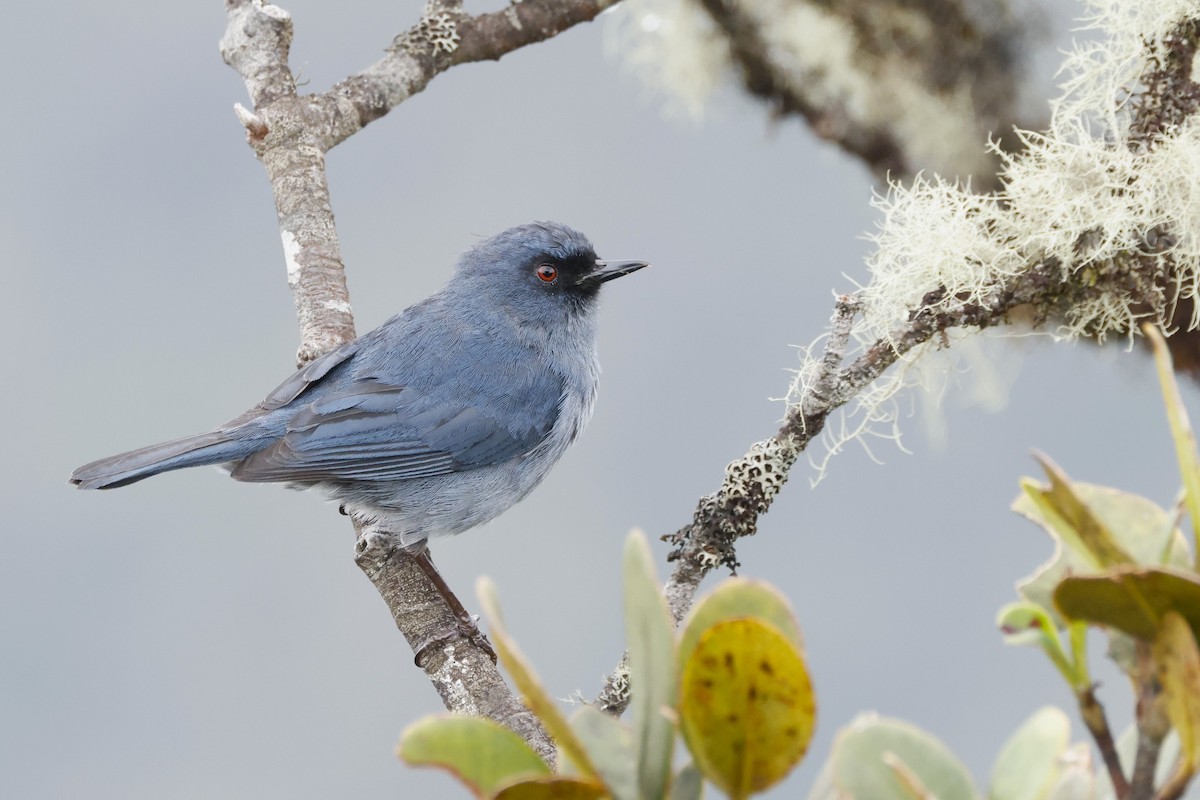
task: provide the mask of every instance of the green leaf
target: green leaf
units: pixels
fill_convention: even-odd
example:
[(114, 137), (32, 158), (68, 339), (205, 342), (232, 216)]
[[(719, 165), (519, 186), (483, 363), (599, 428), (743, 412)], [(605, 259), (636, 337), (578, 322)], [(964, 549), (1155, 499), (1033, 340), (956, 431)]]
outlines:
[(1153, 346), (1156, 364), (1185, 492), (1185, 501), (1193, 528), (1194, 540), (1198, 543), (1196, 569), (1200, 571), (1200, 456), (1197, 452), (1196, 439), (1174, 376), (1171, 357), (1164, 338), (1154, 325), (1146, 324), (1141, 327)]
[(769, 622), (748, 618), (721, 621), (702, 634), (684, 665), (679, 710), (681, 728), (696, 763), (705, 776), (736, 800), (764, 790), (783, 779), (802, 757), (811, 739), (815, 718), (815, 703), (807, 668), (797, 646)]
[(918, 783), (922, 790), (941, 800), (974, 800), (977, 796), (967, 771), (940, 741), (908, 723), (864, 713), (838, 734), (827, 764), (822, 769), (809, 800), (911, 800), (914, 786), (902, 779), (901, 774)]
[(1173, 728), (1179, 736), (1183, 769), (1193, 772), (1200, 763), (1200, 650), (1192, 631), (1182, 617), (1174, 611), (1164, 613), (1161, 626), (1153, 643), (1152, 653), (1165, 694), (1167, 713)]
[(1002, 607), (998, 613), (996, 623), (1003, 635), (1006, 644), (1017, 646), (1039, 646), (1046, 650), (1053, 660), (1067, 662), (1066, 654), (1061, 645), (1055, 624), (1047, 610), (1039, 604), (1028, 602), (1013, 602)]
[(637, 758), (639, 795), (646, 800), (658, 800), (665, 795), (670, 782), (671, 760), (675, 736), (674, 724), (668, 714), (675, 698), (677, 677), (674, 650), (674, 628), (655, 576), (652, 556), (644, 534), (635, 530), (628, 537), (624, 551), (624, 597), (632, 699), (632, 718)]
[(583, 705), (572, 716), (570, 722), (578, 737), (591, 757), (596, 768), (615, 800), (635, 800), (638, 796), (637, 771), (637, 756), (632, 729), (618, 719), (591, 706)]
[(1074, 635), (1080, 635), (1080, 640), (1070, 656), (1064, 649), (1061, 637), (1049, 612), (1039, 604), (1027, 602), (1013, 602), (1001, 608), (997, 617), (997, 625), (1004, 636), (1004, 643), (1015, 646), (1036, 646), (1042, 649), (1072, 688), (1079, 689), (1090, 685), (1083, 637), (1087, 628), (1081, 623), (1074, 623), (1080, 630), (1069, 630), (1074, 645)]
[(1043, 516), (1062, 540), (1080, 551), (1093, 566), (1102, 567), (1134, 563), (1133, 558), (1118, 544), (1107, 526), (1079, 495), (1069, 477), (1045, 455), (1035, 454), (1035, 458), (1042, 466), (1050, 481), (1049, 489), (1025, 485), (1026, 491)]
[(668, 800), (700, 800), (703, 796), (703, 776), (693, 763), (687, 763), (676, 774), (672, 783)]
[(484, 575), (477, 582), (477, 592), (483, 612), (489, 623), (491, 635), (498, 657), (509, 673), (525, 704), (538, 718), (556, 744), (561, 754), (570, 760), (585, 778), (600, 780), (597, 771), (585, 749), (556, 703), (543, 687), (536, 673), (507, 631), (499, 607), (494, 583)]
[[(1084, 483), (1073, 483), (1076, 494), (1104, 524), (1124, 551), (1128, 552), (1137, 563), (1148, 566), (1168, 565), (1190, 567), (1191, 556), (1185, 539), (1175, 524), (1175, 516), (1144, 497), (1101, 486)], [(1047, 531), (1055, 542), (1055, 554), (1033, 574), (1018, 583), (1018, 591), (1024, 598), (1049, 610), (1053, 608), (1053, 590), (1065, 575), (1094, 574), (1100, 570), (1069, 542), (1060, 538), (1055, 527), (1042, 513), (1030, 496), (1035, 492), (1044, 490), (1036, 482), (1026, 479), (1022, 482), (1023, 492), (1013, 504), (1013, 509)]]
[(803, 649), (802, 636), (793, 611), (785, 596), (771, 585), (764, 582), (735, 577), (727, 579), (695, 605), (683, 625), (678, 651), (680, 664), (685, 663), (702, 634), (715, 624), (729, 619), (756, 618), (764, 620), (773, 625), (799, 649)]
[(397, 749), (398, 756), (410, 765), (439, 767), (452, 773), (479, 797), (488, 797), (500, 787), (522, 776), (529, 777), (550, 774), (550, 769), (516, 733), (488, 719), (456, 715), (436, 715), (416, 721), (404, 731)]
[(1068, 618), (1111, 627), (1147, 641), (1153, 641), (1165, 612), (1173, 610), (1181, 615), (1194, 632), (1200, 629), (1200, 582), (1194, 574), (1168, 568), (1126, 567), (1113, 568), (1101, 574), (1064, 578), (1055, 591), (1054, 600), (1059, 611)]
[(554, 776), (527, 780), (510, 785), (493, 795), (493, 800), (600, 800), (608, 796), (603, 786), (591, 781), (575, 777)]
[(989, 795), (990, 800), (1044, 800), (1062, 773), (1062, 756), (1069, 744), (1070, 722), (1066, 714), (1058, 708), (1046, 706), (1036, 711), (1013, 735), (1003, 747), (993, 767)]

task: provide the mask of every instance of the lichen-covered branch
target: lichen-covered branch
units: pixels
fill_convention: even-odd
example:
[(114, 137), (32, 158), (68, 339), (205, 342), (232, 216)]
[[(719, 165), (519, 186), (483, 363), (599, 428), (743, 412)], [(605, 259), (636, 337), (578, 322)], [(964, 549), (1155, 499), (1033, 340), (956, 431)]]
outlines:
[[(1200, 41), (1200, 20), (1185, 20), (1161, 40), (1161, 45), (1150, 54), (1145, 69), (1138, 82), (1140, 89), (1132, 98), (1132, 105), (1135, 110), (1127, 145), (1134, 151), (1153, 149), (1169, 134), (1187, 122), (1200, 107), (1200, 85), (1193, 80), (1194, 61)], [(1196, 298), (1187, 296), (1178, 303), (1171, 320), (1172, 326), (1179, 332), (1168, 340), (1174, 369), (1200, 379), (1200, 331), (1190, 323), (1197, 315)], [(1150, 229), (1147, 233), (1147, 250), (1160, 249), (1165, 230)]]
[[(1008, 285), (1000, 285), (978, 297), (947, 298), (944, 286), (927, 294), (922, 305), (912, 310), (907, 320), (868, 345), (846, 364), (845, 357), (862, 306), (858, 295), (839, 295), (823, 352), (799, 397), (794, 399), (782, 425), (771, 438), (755, 443), (744, 456), (728, 464), (719, 490), (700, 498), (690, 523), (663, 538), (675, 546), (669, 560), (675, 564), (663, 591), (677, 625), (689, 611), (701, 581), (719, 565), (734, 570), (740, 565), (736, 556), (736, 541), (757, 532), (759, 522), (787, 480), (798, 457), (821, 433), (830, 415), (854, 399), (891, 367), (952, 329), (983, 329), (1008, 322), (1012, 311), (1037, 309), (1038, 318), (1050, 318), (1110, 288), (1071, 278), (1054, 259), (1033, 264)], [(627, 705), (629, 688), (625, 671), (619, 666), (606, 681), (596, 704), (604, 710), (619, 716)]]
[[(288, 63), (293, 24), (288, 11), (260, 0), (225, 0), (229, 23), (220, 44), (224, 60), (243, 77), (253, 108), (234, 107), (249, 142), (267, 172), (275, 199), (288, 279), (295, 301), (301, 336), (297, 360), (302, 365), (356, 336), (325, 171), (325, 153), (420, 90), (440, 73), (457, 64), (497, 58), (522, 46), (543, 41), (593, 17), (617, 0), (527, 0), (497, 12), (472, 16), (463, 12), (461, 0), (429, 0), (417, 24), (394, 39), (383, 59), (322, 93), (299, 95)], [(356, 561), (376, 587), (448, 709), (487, 716), (517, 732), (551, 764), (555, 750), (543, 730), (507, 687), (485, 646), (468, 636), (456, 636), (461, 623), (412, 554), (394, 546), (389, 534), (367, 527), (358, 530)]]
[[(844, 364), (844, 355), (859, 308), (859, 298), (853, 294), (838, 297), (829, 336), (817, 370), (773, 437), (754, 444), (746, 454), (728, 466), (720, 489), (700, 499), (690, 524), (663, 538), (676, 546), (671, 558), (676, 564), (664, 590), (676, 621), (686, 615), (700, 581), (717, 565), (737, 569), (735, 541), (756, 532), (759, 520), (785, 483), (799, 454), (821, 433), (830, 414), (852, 400), (896, 362), (942, 333), (955, 328), (981, 329), (1005, 322), (1010, 311), (1020, 306), (1058, 304), (1064, 298), (1048, 286), (1061, 270), (1053, 262), (1033, 265), (1024, 278), (1007, 287), (998, 287), (981, 300), (969, 299), (950, 306), (925, 306), (913, 310), (908, 320), (862, 350), (854, 359)], [(1081, 294), (1089, 290), (1081, 286), (1069, 294)]]
[[(982, 195), (946, 181), (916, 181), (880, 202), (885, 218), (877, 235), (870, 282), (856, 295), (839, 297), (821, 358), (807, 358), (788, 398), (788, 410), (780, 429), (728, 466), (718, 491), (700, 498), (689, 523), (664, 539), (674, 544), (674, 570), (663, 589), (676, 621), (688, 611), (700, 582), (715, 567), (737, 568), (736, 542), (754, 533), (798, 458), (824, 430), (831, 414), (852, 402), (862, 407), (869, 424), (874, 410), (902, 385), (903, 369), (877, 385), (887, 369), (914, 363), (923, 351), (952, 346), (951, 333), (983, 329), (1019, 320), (1024, 327), (1053, 328), (1060, 337), (1136, 336), (1138, 321), (1149, 319), (1169, 327), (1182, 302), (1200, 295), (1200, 197), (1192, 188), (1200, 183), (1200, 90), (1192, 82), (1191, 62), (1200, 32), (1194, 3), (1172, 0), (1170, 6), (1120, 6), (1111, 0), (1113, 38), (1103, 48), (1072, 56), (1068, 89), (1045, 134), (1024, 133), (1026, 148), (1020, 155), (1004, 157), (1003, 194)], [(628, 691), (623, 672), (611, 676), (599, 701), (609, 711), (620, 714)]]
[(1168, 32), (1148, 55), (1146, 66), (1138, 82), (1139, 88), (1132, 98), (1134, 113), (1127, 144), (1134, 149), (1151, 148), (1189, 119), (1200, 106), (1200, 85), (1194, 81), (1194, 61), (1200, 41), (1200, 20), (1186, 18)]

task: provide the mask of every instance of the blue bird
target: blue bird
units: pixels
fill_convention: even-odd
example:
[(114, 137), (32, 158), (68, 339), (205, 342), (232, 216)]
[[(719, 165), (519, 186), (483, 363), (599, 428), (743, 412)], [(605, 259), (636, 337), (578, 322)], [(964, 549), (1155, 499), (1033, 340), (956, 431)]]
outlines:
[(69, 481), (82, 489), (117, 488), (169, 470), (223, 463), (237, 480), (314, 487), (340, 502), (345, 512), (392, 534), (400, 545), (418, 552), (428, 537), (462, 532), (491, 520), (530, 494), (581, 432), (592, 414), (599, 372), (596, 350), (596, 314), (601, 284), (647, 266), (644, 261), (601, 261), (584, 235), (558, 223), (538, 222), (512, 228), (478, 243), (463, 254), (444, 288), (373, 330), (301, 368), (251, 410), (211, 431), (101, 459), (76, 469)]

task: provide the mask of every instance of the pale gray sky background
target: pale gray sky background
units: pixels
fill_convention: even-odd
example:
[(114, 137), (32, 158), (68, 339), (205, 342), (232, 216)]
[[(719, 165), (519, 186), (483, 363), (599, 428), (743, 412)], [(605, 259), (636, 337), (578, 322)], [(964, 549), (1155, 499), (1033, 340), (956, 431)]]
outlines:
[[(72, 468), (98, 456), (207, 428), (251, 406), (289, 372), (298, 339), (268, 185), (230, 108), (246, 94), (216, 50), (226, 20), (221, 3), (8, 3), (0, 13), (6, 93), (0, 223), (7, 308), (0, 321), (6, 356), (3, 554), (0, 558), (0, 796), (16, 798), (463, 798), (447, 777), (402, 766), (391, 751), (404, 725), (442, 707), (370, 584), (353, 564), (350, 525), (316, 496), (233, 482), (214, 469), (174, 473), (112, 493), (75, 493), (64, 484)], [(621, 652), (620, 547), (630, 527), (666, 534), (688, 520), (697, 497), (718, 486), (726, 463), (775, 430), (795, 350), (825, 329), (833, 292), (863, 280), (872, 187), (866, 171), (793, 121), (771, 125), (760, 107), (727, 92), (701, 127), (663, 119), (661, 104), (602, 50), (602, 25), (593, 23), (490, 64), (461, 66), (329, 155), (329, 177), (359, 330), (365, 331), (438, 287), (460, 251), (479, 237), (534, 218), (558, 219), (589, 233), (603, 257), (648, 258), (655, 267), (608, 288), (601, 327), (604, 374), (596, 416), (588, 432), (532, 497), (485, 528), (433, 545), (439, 564), (473, 609), (475, 576), (494, 577), (511, 627), (556, 695), (593, 694)], [(1151, 367), (1142, 354), (1026, 339), (989, 349), (989, 366), (1012, 377), (1004, 410), (985, 412), (952, 388), (944, 402), (945, 445), (935, 445), (919, 417), (902, 420), (910, 455), (880, 441), (881, 467), (851, 446), (814, 490), (802, 466), (741, 555), (745, 574), (774, 582), (793, 600), (805, 634), (819, 702), (819, 730), (808, 760), (773, 797), (803, 797), (839, 728), (864, 709), (911, 720), (946, 741), (984, 786), (992, 758), (1010, 732), (1042, 703), (1070, 706), (1070, 693), (1040, 653), (1004, 647), (992, 621), (1017, 580), (1050, 555), (1049, 540), (1007, 510), (1036, 446), (1078, 478), (1121, 486), (1168, 504), (1177, 490), (1172, 452)], [(419, 2), (296, 2), (293, 67), (314, 91), (366, 65), (419, 14)], [(1103, 700), (1124, 725), (1130, 698), (1120, 678), (1106, 670)], [(1055, 18), (1049, 48), (1064, 41), (1067, 20)], [(1038, 86), (1049, 86), (1053, 57), (1039, 67)]]

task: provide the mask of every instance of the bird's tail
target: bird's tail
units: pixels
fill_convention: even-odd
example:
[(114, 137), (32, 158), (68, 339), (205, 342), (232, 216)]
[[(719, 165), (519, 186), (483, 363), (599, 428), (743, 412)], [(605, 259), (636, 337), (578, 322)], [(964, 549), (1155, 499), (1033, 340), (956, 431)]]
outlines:
[(189, 467), (224, 463), (244, 457), (255, 449), (247, 440), (231, 436), (235, 431), (218, 430), (145, 447), (92, 462), (75, 470), (68, 482), (82, 489), (108, 489), (127, 485), (162, 472)]

